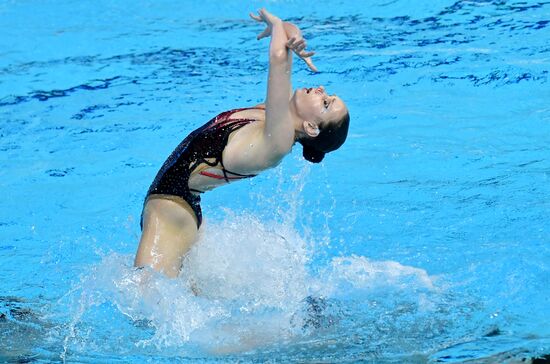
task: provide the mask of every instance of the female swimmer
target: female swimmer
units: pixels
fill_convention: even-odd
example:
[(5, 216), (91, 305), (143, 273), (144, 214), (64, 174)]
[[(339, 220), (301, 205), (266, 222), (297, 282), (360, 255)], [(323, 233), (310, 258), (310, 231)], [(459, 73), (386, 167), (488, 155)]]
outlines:
[(312, 52), (306, 52), (306, 43), (297, 27), (293, 24), (285, 22), (263, 9), (257, 15), (249, 14), (253, 19), (266, 24), (266, 28), (257, 38), (271, 37), (269, 52), (269, 69), (266, 100), (264, 104), (227, 111), (220, 114), (185, 138), (172, 153), (161, 168), (148, 191), (142, 214), (142, 234), (134, 263), (136, 267), (150, 266), (170, 277), (178, 276), (185, 255), (196, 240), (201, 223), (200, 194), (231, 181), (252, 177), (264, 170), (278, 165), (296, 142), (302, 143), (304, 159), (314, 163), (320, 162), (326, 153), (336, 150), (343, 144), (347, 136), (349, 124), (349, 115), (346, 105), (337, 95), (328, 95), (323, 87), (298, 89), (292, 94), (291, 78), (292, 52), (296, 53), (312, 70), (317, 71), (311, 60)]

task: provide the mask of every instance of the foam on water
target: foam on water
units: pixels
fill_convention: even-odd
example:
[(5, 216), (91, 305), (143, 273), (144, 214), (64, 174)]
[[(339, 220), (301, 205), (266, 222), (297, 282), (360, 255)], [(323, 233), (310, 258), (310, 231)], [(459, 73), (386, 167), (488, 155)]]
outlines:
[(136, 270), (132, 266), (133, 256), (109, 253), (73, 286), (70, 324), (64, 338), (64, 351), (88, 350), (101, 335), (85, 335), (94, 328), (94, 321), (111, 322), (108, 328), (119, 325), (133, 326), (133, 330), (119, 332), (126, 337), (114, 341), (127, 345), (126, 350), (111, 344), (114, 352), (137, 350), (177, 353), (190, 356), (249, 352), (271, 348), (290, 343), (294, 345), (312, 340), (321, 341), (333, 336), (362, 332), (378, 342), (399, 333), (399, 319), (408, 324), (416, 320), (425, 320), (425, 312), (438, 313), (444, 292), (437, 285), (437, 280), (422, 269), (402, 265), (392, 261), (372, 261), (363, 256), (336, 257), (325, 267), (314, 273), (310, 266), (311, 246), (289, 222), (263, 221), (248, 213), (236, 213), (228, 209), (222, 221), (208, 221), (204, 226), (198, 242), (185, 259), (181, 276), (176, 279), (169, 279), (149, 269)]
[(391, 261), (374, 260), (362, 255), (334, 254), (329, 252), (333, 240), (329, 223), (331, 210), (315, 205), (307, 194), (331, 193), (329, 185), (305, 186), (310, 167), (306, 165), (291, 177), (280, 168), (272, 173), (280, 181), (276, 191), (263, 192), (258, 187), (250, 198), (257, 200), (253, 211), (226, 209), (203, 222), (197, 242), (185, 258), (180, 276), (172, 280), (148, 268), (134, 269), (132, 254), (98, 253), (100, 260), (87, 268), (46, 320), (51, 323), (48, 337), (53, 351), (64, 360), (88, 358), (92, 361), (106, 361), (125, 355), (155, 357), (159, 360), (176, 357), (199, 358), (207, 361), (221, 354), (224, 358), (264, 360), (273, 356), (290, 360), (311, 360), (312, 356), (321, 360), (340, 360), (344, 354), (351, 360), (358, 358), (402, 357), (414, 353), (429, 353), (466, 341), (473, 335), (482, 335), (489, 328), (477, 324), (481, 321), (476, 315), (484, 312), (471, 297), (458, 294), (445, 278), (431, 275), (425, 270)]

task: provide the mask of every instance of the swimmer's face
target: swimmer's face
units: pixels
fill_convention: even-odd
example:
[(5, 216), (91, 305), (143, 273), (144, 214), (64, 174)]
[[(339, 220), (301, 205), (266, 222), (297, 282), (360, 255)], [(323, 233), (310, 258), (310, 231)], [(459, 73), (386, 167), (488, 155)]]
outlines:
[(291, 100), (294, 104), (297, 115), (304, 120), (314, 122), (318, 125), (340, 121), (348, 112), (346, 105), (338, 96), (327, 94), (323, 86), (320, 86), (316, 88), (304, 88), (296, 90)]

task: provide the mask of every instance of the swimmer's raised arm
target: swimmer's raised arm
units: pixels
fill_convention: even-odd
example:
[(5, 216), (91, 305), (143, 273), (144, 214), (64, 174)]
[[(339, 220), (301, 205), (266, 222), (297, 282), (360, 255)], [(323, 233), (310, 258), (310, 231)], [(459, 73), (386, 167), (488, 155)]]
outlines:
[[(306, 43), (297, 27), (290, 23), (285, 24), (282, 20), (262, 8), (257, 15), (249, 14), (253, 19), (266, 24), (266, 29), (258, 35), (258, 39), (271, 36), (269, 51), (269, 70), (267, 88), (265, 126), (263, 132), (264, 145), (267, 149), (262, 158), (268, 158), (272, 162), (280, 160), (291, 148), (295, 140), (295, 126), (289, 110), (289, 102), (292, 91), (291, 78), (292, 54), (291, 50), (304, 60), (308, 60), (312, 53), (305, 51)], [(288, 37), (289, 33), (292, 37)]]
[(263, 143), (260, 143), (265, 147), (262, 159), (268, 158), (270, 164), (281, 159), (287, 154), (294, 142), (294, 125), (290, 122), (289, 101), (292, 87), (290, 79), (291, 75), (292, 57), (292, 53), (288, 51), (287, 45), (288, 39), (281, 19), (271, 14), (264, 9), (260, 9), (257, 16), (251, 15), (255, 20), (266, 24), (266, 28), (258, 37), (258, 39), (271, 35), (269, 50), (269, 65), (266, 100), (265, 125), (263, 129)]

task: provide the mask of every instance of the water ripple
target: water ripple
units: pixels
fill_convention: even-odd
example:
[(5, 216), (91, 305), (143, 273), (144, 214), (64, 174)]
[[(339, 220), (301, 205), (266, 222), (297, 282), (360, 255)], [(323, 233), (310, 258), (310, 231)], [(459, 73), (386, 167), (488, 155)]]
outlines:
[(52, 98), (65, 97), (79, 90), (92, 91), (100, 90), (108, 88), (115, 81), (121, 79), (118, 76), (102, 80), (94, 80), (89, 83), (79, 85), (61, 90), (37, 91), (33, 92), (26, 96), (8, 96), (0, 99), (0, 107), (14, 105), (26, 102), (33, 100), (46, 101)]

